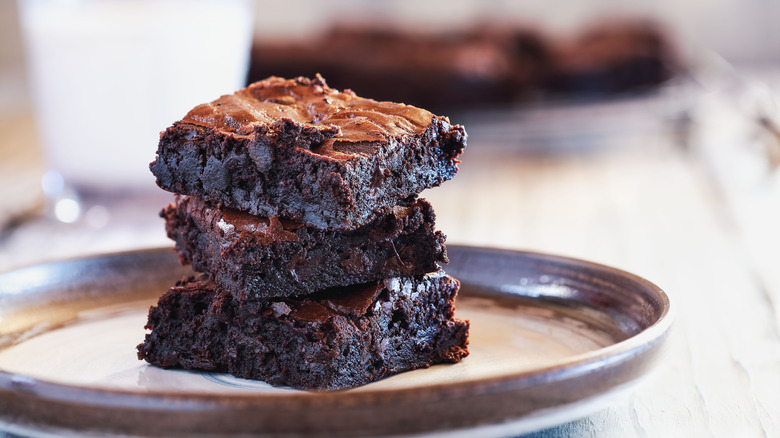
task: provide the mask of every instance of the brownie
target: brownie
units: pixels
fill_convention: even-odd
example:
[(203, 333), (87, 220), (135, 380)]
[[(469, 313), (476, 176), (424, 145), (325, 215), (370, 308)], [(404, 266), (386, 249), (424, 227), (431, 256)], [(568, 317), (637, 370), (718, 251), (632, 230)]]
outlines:
[(584, 28), (572, 39), (534, 26), (514, 25), (487, 20), (468, 27), (421, 32), (384, 23), (337, 24), (323, 33), (302, 41), (256, 40), (253, 45), (248, 79), (252, 81), (274, 74), (293, 76), (321, 73), (337, 88), (347, 86), (358, 93), (380, 99), (404, 102), (439, 111), (466, 110), (482, 107), (502, 107), (518, 103), (532, 103), (542, 99), (593, 97), (603, 98), (622, 92), (654, 88), (673, 76), (680, 68), (671, 39), (661, 27), (651, 22), (626, 18), (598, 22)]
[(250, 82), (273, 74), (290, 76), (323, 74), (335, 88), (347, 87), (362, 95), (369, 95), (374, 99), (396, 101), (436, 110), (467, 108), (488, 103), (509, 103), (540, 84), (542, 71), (547, 65), (549, 50), (544, 39), (533, 29), (484, 26), (462, 31), (436, 32), (419, 32), (374, 24), (342, 25), (334, 27), (325, 33), (306, 41), (257, 41), (253, 44), (249, 75)]
[(280, 297), (308, 294), (336, 286), (345, 286), (393, 277), (423, 274), (439, 270), (438, 262), (447, 262), (444, 235), (434, 229), (435, 214), (430, 204), (422, 199), (393, 207), (370, 223), (354, 230), (340, 231), (321, 229), (276, 217), (264, 218), (225, 207), (218, 208), (199, 198), (177, 195), (174, 202), (161, 212), (169, 238), (174, 239), (182, 264), (191, 264), (197, 271), (206, 273), (223, 289), (229, 292), (237, 299)]
[(554, 93), (598, 96), (651, 88), (673, 77), (676, 64), (671, 44), (665, 34), (656, 24), (650, 22), (628, 21), (604, 22), (585, 30), (572, 41), (560, 45), (557, 50), (551, 76), (547, 86)]
[(204, 276), (182, 280), (160, 298), (157, 306), (151, 308), (146, 328), (152, 330), (138, 347), (138, 357), (160, 367), (226, 372), (238, 377), (263, 380), (272, 385), (286, 385), (300, 389), (344, 389), (362, 385), (392, 374), (445, 362), (457, 362), (468, 354), (467, 345), (468, 322), (455, 319), (453, 302), (459, 286), (458, 281), (440, 272), (423, 276), (387, 279), (380, 282), (328, 290), (307, 298), (237, 301)]
[(195, 196), (255, 215), (284, 217), (323, 229), (353, 229), (375, 220), (375, 210), (394, 206), (405, 199), (453, 177), (457, 171), (458, 157), (466, 146), (466, 134), (462, 126), (450, 124), (449, 120), (415, 107), (357, 97), (351, 90), (340, 91), (329, 87), (321, 76), (311, 79), (300, 77), (293, 79), (271, 77), (210, 103), (198, 106), (162, 133), (155, 161), (150, 166), (159, 186), (172, 192)]

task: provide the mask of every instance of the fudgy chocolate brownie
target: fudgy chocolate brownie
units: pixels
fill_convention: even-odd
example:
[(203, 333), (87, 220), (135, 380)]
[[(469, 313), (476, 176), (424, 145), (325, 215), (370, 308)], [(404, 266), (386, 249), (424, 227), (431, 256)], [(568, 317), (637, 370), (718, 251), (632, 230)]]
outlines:
[(261, 79), (273, 74), (290, 77), (322, 73), (335, 88), (348, 87), (361, 95), (368, 95), (378, 100), (389, 100), (439, 110), (457, 107), (467, 108), (488, 103), (507, 103), (540, 86), (549, 53), (546, 42), (539, 34), (531, 30), (493, 26), (441, 33), (418, 32), (373, 23), (354, 26), (338, 25), (327, 32), (307, 41), (293, 42), (275, 40), (271, 42), (256, 41), (253, 47), (249, 75), (250, 81)]
[(585, 29), (574, 39), (533, 27), (509, 26), (487, 21), (471, 27), (440, 32), (419, 32), (387, 24), (337, 25), (328, 31), (304, 41), (254, 41), (249, 73), (250, 82), (274, 74), (293, 76), (321, 73), (337, 88), (348, 86), (359, 94), (417, 105), (438, 111), (522, 102), (536, 102), (539, 98), (606, 97), (614, 93), (652, 88), (672, 77), (680, 67), (668, 34), (650, 22), (624, 19), (620, 21), (603, 21)]
[(672, 47), (668, 39), (658, 26), (650, 22), (632, 21), (602, 23), (586, 30), (574, 40), (558, 46), (550, 79), (547, 85), (551, 91), (558, 93), (598, 96), (606, 94), (645, 89), (659, 84), (671, 78), (675, 73), (676, 65)]
[(207, 273), (217, 284), (238, 299), (280, 297), (310, 294), (331, 287), (365, 283), (391, 277), (423, 274), (439, 270), (437, 262), (447, 262), (444, 235), (434, 229), (435, 214), (429, 203), (422, 199), (393, 207), (370, 223), (354, 230), (340, 231), (320, 229), (276, 217), (264, 218), (225, 207), (218, 208), (199, 198), (177, 195), (175, 202), (162, 211), (168, 236), (174, 240), (182, 263), (191, 264), (197, 271)]
[(374, 220), (374, 210), (390, 207), (426, 188), (437, 186), (457, 173), (458, 157), (466, 146), (466, 134), (462, 126), (450, 124), (448, 119), (411, 106), (362, 98), (347, 90), (342, 92), (329, 87), (318, 75), (315, 79), (271, 77), (215, 101), (195, 108), (161, 135), (156, 159), (150, 166), (160, 187), (173, 192), (196, 196), (256, 215), (284, 217), (324, 229), (353, 229)]
[(235, 301), (229, 293), (220, 291), (204, 276), (183, 280), (167, 292), (150, 311), (146, 328), (152, 330), (138, 347), (138, 357), (163, 368), (179, 368), (226, 372), (239, 377), (262, 380), (274, 385), (286, 385), (301, 389), (345, 389), (368, 383), (389, 375), (442, 362), (457, 362), (468, 354), (467, 345), (468, 322), (455, 319), (453, 301), (459, 287), (458, 281), (440, 272), (419, 277), (395, 278), (380, 282), (330, 290), (307, 298), (242, 301)]

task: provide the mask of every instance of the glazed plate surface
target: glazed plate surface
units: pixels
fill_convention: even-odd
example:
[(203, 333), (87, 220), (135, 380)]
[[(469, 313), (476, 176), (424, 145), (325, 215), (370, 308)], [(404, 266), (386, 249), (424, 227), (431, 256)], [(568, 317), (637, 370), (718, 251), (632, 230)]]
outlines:
[(136, 358), (135, 346), (143, 340), (147, 310), (161, 294), (190, 269), (180, 266), (173, 249), (167, 248), (121, 253), (42, 264), (0, 274), (0, 430), (39, 436), (93, 434), (158, 436), (297, 435), (343, 436), (431, 434), (503, 436), (528, 432), (579, 418), (606, 406), (624, 394), (660, 360), (671, 323), (671, 307), (666, 294), (650, 282), (620, 270), (583, 261), (535, 253), (447, 245), (451, 261), (445, 270), (462, 282), (455, 315), (471, 321), (470, 354), (463, 362), (403, 373), (353, 390), (334, 392), (305, 392), (219, 374), (155, 368)]

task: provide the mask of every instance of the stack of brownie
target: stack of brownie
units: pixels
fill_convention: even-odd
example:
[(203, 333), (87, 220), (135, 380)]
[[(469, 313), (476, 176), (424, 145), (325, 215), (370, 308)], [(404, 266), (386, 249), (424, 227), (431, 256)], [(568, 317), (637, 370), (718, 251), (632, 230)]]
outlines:
[(203, 274), (179, 280), (150, 310), (145, 341), (138, 348), (138, 356), (157, 366), (216, 371), (302, 389), (344, 389), (364, 384), (395, 373), (443, 362), (456, 362), (467, 355), (468, 322), (455, 319), (453, 302), (460, 283), (440, 270), (438, 263), (447, 263), (444, 235), (434, 229), (435, 214), (429, 204), (416, 196), (424, 189), (438, 185), (454, 176), (467, 139), (464, 128), (416, 107), (361, 98), (350, 92), (331, 89), (319, 75), (315, 79), (271, 77), (208, 104), (198, 106), (162, 134), (156, 159), (150, 166), (159, 186), (175, 193), (175, 202), (160, 212), (181, 260)]

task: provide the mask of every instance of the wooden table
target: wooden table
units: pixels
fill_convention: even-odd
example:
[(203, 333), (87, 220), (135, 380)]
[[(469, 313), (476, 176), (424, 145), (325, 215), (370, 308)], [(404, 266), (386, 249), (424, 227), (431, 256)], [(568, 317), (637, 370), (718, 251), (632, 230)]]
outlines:
[[(699, 436), (780, 436), (780, 268), (780, 174), (769, 165), (774, 140), (724, 95), (686, 94), (672, 89), (666, 96), (605, 104), (463, 115), (471, 136), (460, 174), (454, 180), (424, 194), (436, 208), (439, 227), (452, 243), (530, 250), (576, 257), (625, 269), (655, 282), (669, 294), (678, 314), (665, 361), (630, 397), (594, 415), (530, 435), (538, 437), (577, 436), (636, 437)], [(169, 244), (156, 213), (163, 201), (111, 206), (113, 214), (107, 224), (63, 224), (35, 213), (43, 211), (43, 198), (36, 184), (42, 168), (29, 111), (2, 118), (0, 178), (4, 201), (0, 245), (0, 271), (43, 260)]]

